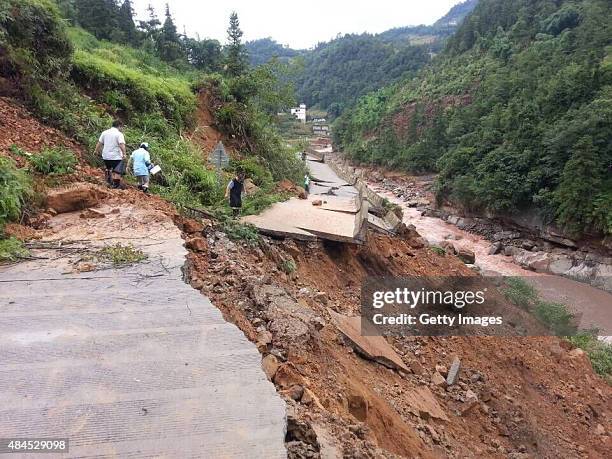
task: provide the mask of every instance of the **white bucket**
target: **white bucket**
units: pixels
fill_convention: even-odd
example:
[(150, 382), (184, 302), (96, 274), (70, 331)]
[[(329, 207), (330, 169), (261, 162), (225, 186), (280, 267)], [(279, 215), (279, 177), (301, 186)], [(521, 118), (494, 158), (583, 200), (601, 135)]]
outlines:
[(159, 165), (155, 165), (150, 171), (151, 174), (154, 175), (160, 172), (161, 171), (161, 167)]

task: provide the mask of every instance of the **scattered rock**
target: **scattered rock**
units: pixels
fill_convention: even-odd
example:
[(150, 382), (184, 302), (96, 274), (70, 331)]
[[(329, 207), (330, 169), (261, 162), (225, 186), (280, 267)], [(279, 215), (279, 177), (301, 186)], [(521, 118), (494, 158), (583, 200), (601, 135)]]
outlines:
[(440, 242), (439, 246), (448, 254), (450, 255), (454, 255), (458, 252), (452, 242), (446, 240), (441, 242)]
[(601, 424), (597, 424), (594, 431), (595, 435), (596, 435), (600, 436), (605, 435), (606, 432), (604, 426)]
[(326, 292), (319, 292), (314, 295), (314, 300), (324, 305), (327, 305), (328, 303), (328, 296)]
[(258, 348), (263, 347), (265, 348), (268, 345), (272, 343), (273, 337), (272, 333), (266, 330), (262, 330), (258, 335), (256, 344)]
[(275, 376), (280, 365), (277, 358), (271, 354), (267, 354), (262, 360), (262, 367), (265, 373), (269, 380), (273, 380)]
[(472, 251), (468, 249), (463, 248), (457, 251), (457, 257), (466, 264), (474, 264), (475, 262), (475, 253)]
[(535, 243), (533, 241), (529, 240), (525, 240), (521, 243), (521, 247), (526, 250), (531, 250), (535, 245)]
[(459, 373), (461, 364), (459, 358), (455, 356), (452, 363), (447, 376), (446, 381), (447, 385), (451, 386), (451, 385), (455, 384), (458, 378)]
[(351, 394), (348, 398), (348, 408), (350, 413), (357, 419), (363, 422), (367, 419), (368, 413), (368, 403), (366, 399), (361, 395)]
[(421, 375), (425, 372), (423, 367), (418, 360), (414, 359), (408, 362), (408, 365), (411, 371), (416, 375)]
[[(315, 447), (315, 453), (319, 449), (317, 440), (317, 436), (311, 425), (307, 422), (296, 418), (295, 415), (287, 415), (287, 424), (286, 439), (287, 443), (295, 441), (302, 442), (308, 445)], [(315, 457), (313, 456), (293, 456), (296, 457)]]
[(319, 200), (313, 200), (312, 203), (313, 206), (321, 206), (322, 204), (322, 200), (318, 199)]
[(273, 381), (277, 385), (282, 389), (287, 389), (294, 385), (304, 385), (304, 380), (297, 370), (292, 364), (288, 363), (283, 364), (278, 366), (277, 370), (274, 375)]
[(204, 282), (201, 278), (197, 277), (193, 277), (190, 282), (190, 284), (193, 288), (197, 290), (201, 290), (204, 286)]
[(192, 237), (188, 239), (187, 238), (186, 244), (185, 244), (187, 248), (198, 252), (204, 252), (206, 251), (208, 247), (206, 241), (203, 237), (195, 236), (197, 237)]
[(317, 397), (310, 389), (305, 387), (304, 390), (302, 397), (300, 401), (302, 404), (309, 405), (313, 405), (322, 410), (324, 410), (323, 406)]
[(446, 366), (442, 365), (436, 365), (435, 367), (435, 371), (439, 373), (443, 376), (446, 377), (448, 373), (448, 370)]
[(81, 213), (79, 217), (83, 219), (98, 219), (105, 218), (105, 214), (102, 212), (98, 210), (90, 208), (87, 209)]
[(436, 431), (431, 425), (427, 424), (426, 427), (426, 428), (434, 443), (439, 444), (440, 442), (440, 437)]
[(488, 254), (491, 255), (495, 255), (501, 252), (503, 248), (503, 246), (501, 242), (494, 242), (496, 243), (492, 244), (489, 250)]
[(283, 392), (292, 399), (296, 401), (299, 401), (302, 397), (304, 393), (304, 389), (303, 386), (297, 384), (292, 386), (287, 390)]
[(349, 425), (349, 431), (355, 435), (357, 437), (361, 439), (365, 439), (368, 431), (368, 427), (363, 424), (357, 424), (353, 425)]
[(441, 387), (445, 387), (447, 384), (446, 380), (441, 374), (436, 371), (437, 372), (434, 372), (431, 378), (431, 382), (436, 386)]
[(204, 225), (201, 223), (195, 220), (189, 219), (185, 219), (183, 222), (182, 227), (183, 225), (183, 231), (189, 234), (197, 233), (201, 233), (204, 229)]

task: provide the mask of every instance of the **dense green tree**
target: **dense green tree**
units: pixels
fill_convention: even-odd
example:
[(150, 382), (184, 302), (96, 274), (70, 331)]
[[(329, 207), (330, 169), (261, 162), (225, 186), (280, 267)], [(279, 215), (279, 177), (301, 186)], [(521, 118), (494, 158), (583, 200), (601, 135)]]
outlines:
[(148, 51), (152, 53), (156, 53), (161, 23), (153, 6), (150, 3), (147, 7), (148, 20), (139, 20), (139, 28), (142, 32), (143, 36), (143, 47)]
[(123, 36), (125, 42), (133, 45), (137, 45), (138, 37), (135, 23), (134, 21), (132, 4), (131, 0), (124, 0), (118, 12), (118, 29), (122, 32)]
[(167, 62), (174, 62), (185, 58), (185, 52), (171, 14), (169, 4), (166, 4), (165, 19), (157, 38), (157, 52), (161, 59)]
[(584, 136), (574, 145), (572, 156), (564, 166), (559, 186), (555, 194), (555, 200), (557, 204), (557, 220), (572, 232), (579, 233), (582, 228), (592, 227), (596, 217), (594, 205), (595, 198), (600, 192), (602, 183), (608, 170), (599, 157), (599, 150), (594, 146), (592, 137)]
[(221, 45), (218, 40), (210, 39), (190, 38), (185, 36), (183, 39), (183, 45), (186, 51), (189, 63), (198, 69), (213, 72), (221, 71), (222, 66), (222, 56)]
[(75, 4), (77, 21), (79, 25), (90, 32), (99, 39), (111, 40), (117, 36), (119, 30), (118, 23), (119, 8), (115, 0), (77, 0)]
[(244, 46), (242, 43), (242, 39), (243, 33), (240, 27), (238, 16), (236, 12), (232, 12), (230, 16), (230, 23), (227, 31), (228, 37), (228, 43), (226, 47), (226, 68), (228, 75), (236, 77), (244, 73), (247, 68), (247, 61), (248, 57)]
[(253, 66), (257, 66), (265, 64), (274, 58), (286, 62), (307, 52), (303, 50), (295, 50), (289, 47), (281, 45), (268, 36), (267, 38), (259, 39), (247, 42), (245, 46), (249, 56), (250, 64)]
[(60, 11), (61, 15), (69, 21), (71, 25), (75, 25), (77, 22), (77, 5), (76, 7), (77, 0), (56, 0)]
[(336, 123), (334, 134), (337, 144), (355, 158), (419, 172), (425, 170), (439, 172), (436, 188), (439, 198), (473, 210), (502, 214), (536, 210), (548, 222), (554, 221), (573, 234), (595, 232), (612, 235), (612, 68), (609, 57), (610, 38), (612, 34), (612, 4), (607, 0), (482, 0), (450, 40), (443, 54), (415, 78), (362, 97), (351, 112), (345, 113)]

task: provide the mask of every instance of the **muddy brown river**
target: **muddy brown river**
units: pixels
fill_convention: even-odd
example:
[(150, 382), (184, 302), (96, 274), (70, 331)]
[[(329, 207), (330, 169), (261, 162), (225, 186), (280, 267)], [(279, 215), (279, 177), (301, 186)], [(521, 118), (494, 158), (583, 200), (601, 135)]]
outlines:
[(607, 337), (607, 341), (612, 341), (612, 294), (585, 284), (564, 277), (534, 272), (523, 268), (515, 263), (511, 257), (502, 254), (494, 255), (488, 255), (491, 243), (483, 237), (460, 229), (436, 217), (422, 216), (420, 211), (415, 208), (408, 207), (403, 201), (376, 183), (367, 183), (372, 189), (403, 209), (405, 223), (414, 225), (419, 233), (431, 244), (438, 244), (442, 241), (449, 240), (458, 248), (465, 248), (473, 251), (476, 256), (476, 265), (480, 268), (483, 275), (500, 276), (519, 276), (527, 278), (537, 289), (543, 299), (565, 304), (576, 314), (581, 317), (580, 328), (595, 328), (599, 330), (600, 335)]

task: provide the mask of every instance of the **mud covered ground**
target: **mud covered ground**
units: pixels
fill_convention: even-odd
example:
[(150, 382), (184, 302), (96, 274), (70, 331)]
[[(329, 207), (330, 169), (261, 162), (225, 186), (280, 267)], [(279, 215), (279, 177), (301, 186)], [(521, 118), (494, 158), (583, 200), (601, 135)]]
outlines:
[[(229, 320), (234, 321), (261, 350), (267, 372), (288, 403), (289, 417), (288, 449), (293, 457), (317, 457), (331, 450), (347, 457), (556, 457), (605, 457), (609, 445), (610, 387), (593, 372), (585, 355), (558, 338), (394, 338), (392, 344), (410, 371), (397, 371), (361, 357), (333, 324), (330, 311), (352, 316), (358, 313), (361, 282), (368, 275), (464, 275), (470, 272), (459, 260), (434, 254), (414, 239), (403, 239), (371, 234), (365, 246), (324, 243), (300, 243), (263, 238), (257, 248), (231, 241), (208, 221), (201, 236), (189, 235), (188, 246), (200, 246), (189, 255), (189, 274), (192, 285), (208, 294)], [(448, 387), (440, 382), (437, 375), (445, 376), (455, 356), (462, 362), (458, 383)], [(296, 264), (295, 272), (283, 272), (289, 260)]]
[[(163, 200), (131, 190), (102, 192), (87, 206), (135, 204), (154, 213), (161, 211), (171, 216), (182, 231), (190, 253), (185, 268), (187, 281), (211, 299), (229, 321), (236, 323), (261, 352), (263, 369), (286, 401), (288, 416), (287, 446), (290, 457), (377, 457), (421, 457), (604, 458), (610, 450), (610, 386), (594, 373), (585, 354), (557, 338), (397, 338), (388, 340), (408, 370), (396, 370), (362, 357), (332, 321), (332, 312), (350, 316), (358, 313), (361, 282), (368, 275), (461, 275), (471, 273), (458, 258), (434, 254), (413, 232), (402, 238), (371, 234), (362, 246), (332, 243), (302, 243), (264, 238), (256, 245), (230, 240), (218, 222), (185, 218)], [(19, 138), (10, 137), (10, 144), (27, 139), (41, 128), (28, 114), (15, 107), (1, 110), (3, 126), (14, 125), (20, 129)], [(39, 232), (46, 232), (45, 209), (31, 221), (36, 228), (13, 225), (13, 233), (24, 238), (36, 238)], [(101, 173), (82, 164), (73, 181), (101, 182)], [(456, 357), (461, 363), (456, 383), (449, 386), (443, 381)], [(43, 136), (45, 142), (58, 136), (57, 142), (70, 141), (53, 130)], [(34, 144), (24, 143), (23, 147), (37, 151)]]

